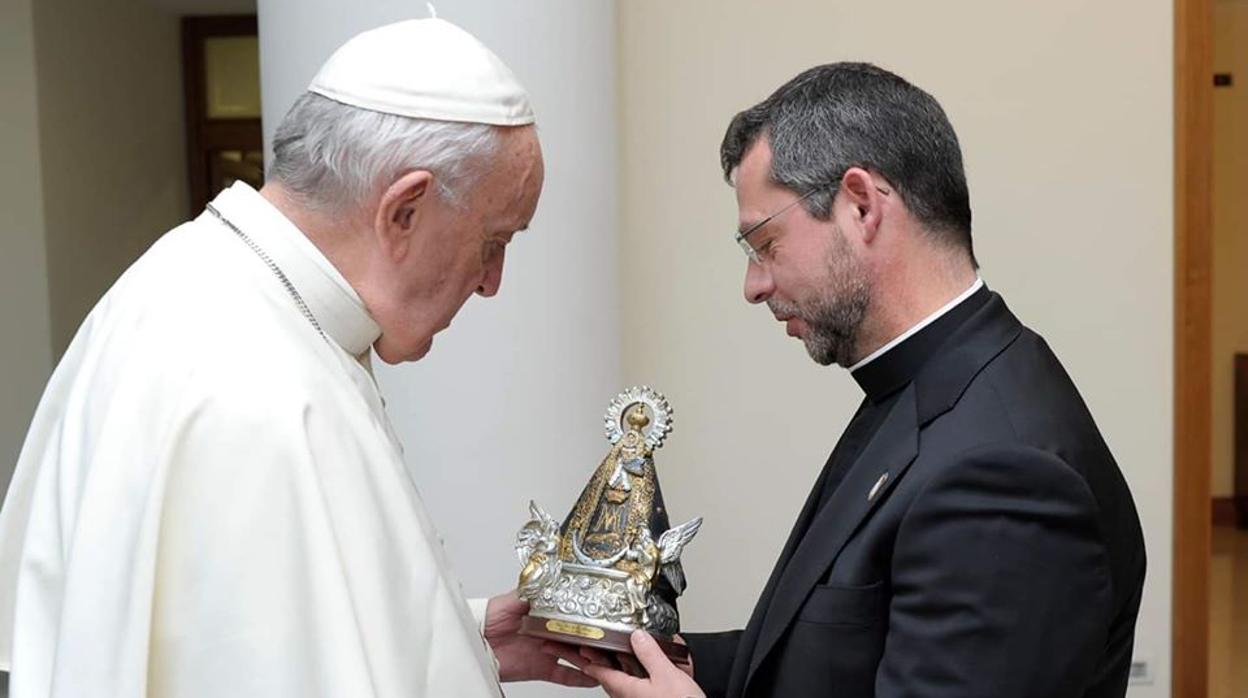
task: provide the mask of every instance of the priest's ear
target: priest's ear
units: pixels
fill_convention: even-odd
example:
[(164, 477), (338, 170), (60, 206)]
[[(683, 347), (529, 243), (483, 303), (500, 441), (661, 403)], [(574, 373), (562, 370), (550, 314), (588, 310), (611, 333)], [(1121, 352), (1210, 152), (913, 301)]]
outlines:
[(432, 173), (426, 170), (415, 170), (404, 174), (388, 186), (381, 194), (374, 222), (374, 228), (385, 253), (395, 261), (402, 259), (406, 254), (411, 243), (413, 231), (426, 210), (435, 189)]
[(868, 241), (876, 235), (883, 215), (883, 210), (886, 198), (890, 193), (889, 189), (879, 185), (870, 171), (860, 167), (850, 167), (843, 176), (840, 185), (844, 201), (852, 208), (851, 225)]

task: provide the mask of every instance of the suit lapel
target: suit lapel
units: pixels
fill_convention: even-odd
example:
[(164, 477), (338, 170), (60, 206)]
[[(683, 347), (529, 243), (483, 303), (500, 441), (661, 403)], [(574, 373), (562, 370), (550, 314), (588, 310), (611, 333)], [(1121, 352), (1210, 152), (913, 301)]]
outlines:
[[(769, 584), (774, 591), (758, 631), (758, 639), (750, 659), (743, 689), (794, 617), (809, 593), (832, 564), (850, 536), (899, 479), (917, 454), (918, 432), (914, 386), (908, 386), (903, 392), (830, 499), (818, 512), (801, 541), (790, 540), (790, 546), (796, 543), (789, 562)], [(817, 490), (813, 495), (815, 504), (819, 496)], [(816, 505), (808, 500), (807, 508)]]

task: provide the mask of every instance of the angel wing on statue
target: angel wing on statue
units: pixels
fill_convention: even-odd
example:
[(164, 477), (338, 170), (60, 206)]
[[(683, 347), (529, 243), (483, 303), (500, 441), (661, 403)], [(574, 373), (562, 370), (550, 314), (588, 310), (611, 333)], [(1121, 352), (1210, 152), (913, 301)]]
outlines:
[(681, 525), (671, 528), (662, 534), (658, 542), (660, 572), (677, 594), (683, 593), (686, 583), (683, 567), (679, 558), (684, 546), (693, 539), (703, 522), (700, 516)]
[(702, 517), (697, 517), (687, 522), (669, 529), (661, 534), (658, 541), (658, 546), (660, 554), (660, 564), (667, 564), (679, 560), (681, 552), (686, 544), (691, 541), (698, 531), (703, 521)]
[(530, 505), (531, 519), (518, 531), (515, 549), (519, 560), (524, 566), (520, 574), (518, 587), (522, 597), (531, 598), (543, 587), (557, 579), (562, 564), (557, 553), (560, 540), (559, 532), (560, 524), (531, 500)]

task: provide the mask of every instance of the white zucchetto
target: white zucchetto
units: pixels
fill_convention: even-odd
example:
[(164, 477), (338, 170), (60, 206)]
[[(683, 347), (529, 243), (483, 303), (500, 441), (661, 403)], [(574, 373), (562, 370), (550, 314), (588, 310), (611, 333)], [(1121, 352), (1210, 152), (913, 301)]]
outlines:
[(342, 45), (326, 62), (308, 87), (309, 91), (348, 105), (401, 116), (446, 121), (512, 126), (532, 124), (535, 118), (527, 93), (511, 71), (494, 53), (468, 32), (444, 20), (431, 18), (407, 20), (363, 32)]

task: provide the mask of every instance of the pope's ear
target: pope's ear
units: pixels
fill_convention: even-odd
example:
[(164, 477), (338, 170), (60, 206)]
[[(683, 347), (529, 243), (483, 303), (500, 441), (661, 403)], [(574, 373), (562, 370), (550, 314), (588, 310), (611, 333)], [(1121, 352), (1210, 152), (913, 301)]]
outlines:
[(388, 186), (381, 194), (373, 226), (380, 245), (387, 255), (396, 261), (404, 257), (411, 245), (413, 234), (434, 193), (433, 174), (425, 170), (416, 170), (404, 174)]

